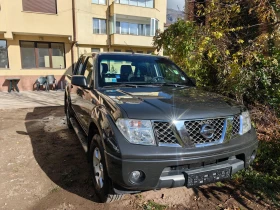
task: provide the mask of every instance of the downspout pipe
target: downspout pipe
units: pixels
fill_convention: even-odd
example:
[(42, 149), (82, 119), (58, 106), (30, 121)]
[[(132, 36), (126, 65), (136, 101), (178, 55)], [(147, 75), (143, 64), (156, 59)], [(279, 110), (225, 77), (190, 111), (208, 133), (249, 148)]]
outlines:
[(71, 53), (72, 69), (72, 73), (74, 70), (74, 65), (75, 61), (74, 56), (74, 46), (77, 42), (76, 31), (76, 13), (75, 0), (72, 0), (72, 14), (73, 30), (73, 41), (71, 47)]

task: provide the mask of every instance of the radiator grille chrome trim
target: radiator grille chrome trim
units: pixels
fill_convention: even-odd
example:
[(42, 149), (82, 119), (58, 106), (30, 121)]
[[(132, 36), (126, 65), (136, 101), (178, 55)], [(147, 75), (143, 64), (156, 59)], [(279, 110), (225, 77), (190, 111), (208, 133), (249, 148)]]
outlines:
[[(153, 128), (155, 136), (158, 146), (167, 147), (184, 147), (188, 148), (201, 147), (205, 147), (220, 144), (229, 141), (238, 135), (240, 131), (240, 114), (233, 116), (207, 119), (184, 120), (169, 122), (171, 121), (153, 121)], [(206, 139), (199, 133), (202, 125), (206, 124), (204, 123), (209, 123), (215, 127), (215, 135), (210, 139)], [(187, 126), (191, 122), (195, 124), (194, 128)]]

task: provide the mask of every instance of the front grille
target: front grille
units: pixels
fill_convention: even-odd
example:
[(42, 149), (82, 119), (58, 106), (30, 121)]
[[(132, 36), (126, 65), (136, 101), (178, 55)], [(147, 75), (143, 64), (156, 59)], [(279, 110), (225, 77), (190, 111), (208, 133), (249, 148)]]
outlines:
[(170, 126), (170, 123), (166, 122), (154, 122), (153, 125), (154, 130), (156, 139), (157, 139), (158, 143), (167, 144), (176, 144), (178, 143), (176, 137), (175, 137), (173, 132)]
[[(185, 121), (184, 123), (192, 144), (197, 145), (205, 144), (210, 143), (216, 143), (220, 141), (222, 139), (223, 135), (224, 124), (226, 120), (226, 118), (215, 118), (217, 119), (195, 120)], [(156, 121), (154, 122), (153, 123), (153, 127), (156, 139), (159, 144), (179, 144), (177, 139), (176, 138), (172, 129), (171, 128), (171, 123), (167, 122), (164, 122)], [(207, 124), (213, 126), (213, 127), (215, 131), (213, 137), (209, 139), (207, 139), (200, 134), (201, 129), (203, 125), (204, 125)], [(232, 125), (232, 132), (231, 137), (235, 137), (239, 132), (240, 128), (240, 116), (236, 114), (233, 118)]]
[(240, 116), (239, 115), (235, 115), (233, 119), (233, 124), (232, 122), (233, 128), (232, 133), (232, 137), (237, 136), (235, 135), (239, 134), (240, 128)]
[[(216, 119), (199, 120), (189, 121), (185, 121), (185, 125), (191, 140), (193, 144), (200, 144), (218, 142), (222, 137), (225, 120), (225, 118), (218, 118)], [(215, 131), (213, 137), (209, 139), (204, 138), (200, 133), (201, 127), (206, 124), (213, 126)]]

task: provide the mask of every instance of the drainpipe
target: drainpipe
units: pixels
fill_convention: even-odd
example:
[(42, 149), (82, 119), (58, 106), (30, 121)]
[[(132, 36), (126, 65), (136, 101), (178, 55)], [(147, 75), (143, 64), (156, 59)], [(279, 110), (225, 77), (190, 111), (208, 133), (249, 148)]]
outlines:
[[(108, 41), (107, 46), (107, 50), (109, 53), (111, 46), (111, 41), (110, 26), (110, 1), (108, 0), (107, 3), (108, 1), (107, 12), (107, 24), (108, 22), (107, 27), (107, 35), (108, 33), (107, 38)], [(114, 4), (114, 1), (111, 3)]]
[(75, 0), (72, 0), (72, 14), (73, 30), (73, 41), (71, 47), (71, 52), (72, 68), (72, 73), (74, 70), (74, 61), (75, 63), (74, 54), (74, 49), (73, 49), (76, 42), (77, 42), (76, 38), (77, 40), (76, 35), (76, 14), (75, 9), (76, 11), (75, 4)]

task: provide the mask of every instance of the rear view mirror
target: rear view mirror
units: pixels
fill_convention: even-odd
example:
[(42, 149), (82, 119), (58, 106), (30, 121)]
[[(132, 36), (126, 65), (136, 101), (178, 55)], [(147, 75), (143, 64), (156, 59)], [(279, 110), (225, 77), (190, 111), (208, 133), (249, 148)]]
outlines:
[(73, 85), (85, 88), (87, 88), (87, 83), (86, 78), (82, 75), (74, 75), (76, 76), (72, 76), (71, 83)]

